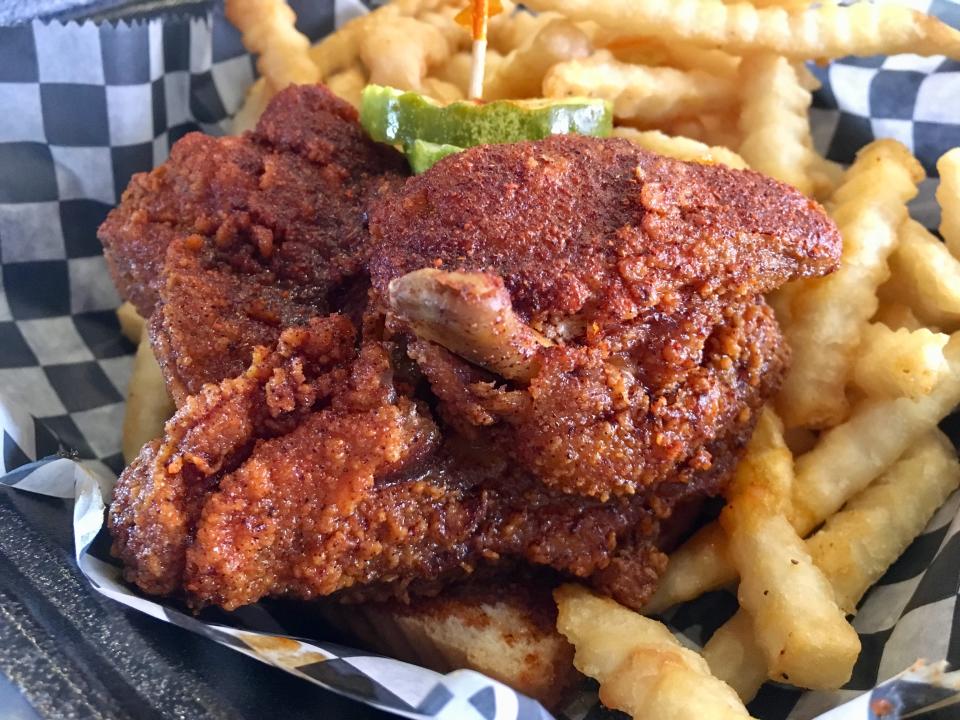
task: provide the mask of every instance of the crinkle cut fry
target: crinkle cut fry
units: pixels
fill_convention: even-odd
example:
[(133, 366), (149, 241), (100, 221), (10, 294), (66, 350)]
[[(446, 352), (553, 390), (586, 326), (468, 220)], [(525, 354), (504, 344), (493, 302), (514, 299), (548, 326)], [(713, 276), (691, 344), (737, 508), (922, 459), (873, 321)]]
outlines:
[(586, 33), (571, 22), (563, 19), (554, 19), (540, 29), (527, 46), (518, 49), (506, 57), (498, 66), (495, 72), (486, 82), (484, 88), (484, 100), (511, 98), (541, 97), (544, 75), (557, 63), (589, 55), (591, 48), (590, 40)]
[(870, 397), (905, 396), (915, 398), (930, 394), (939, 380), (950, 368), (943, 355), (943, 349), (950, 337), (943, 333), (936, 333), (925, 327), (911, 331), (904, 328), (894, 330), (881, 323), (870, 323), (865, 327), (853, 375), (853, 382)]
[(579, 585), (563, 585), (553, 593), (559, 609), (557, 627), (575, 647), (574, 664), (582, 672), (600, 682), (600, 700), (608, 707), (625, 711), (635, 718), (669, 718), (673, 720), (730, 720), (750, 717), (731, 688), (711, 675), (706, 662), (695, 652), (681, 645), (664, 624), (635, 613), (609, 599), (595, 595)]
[(705, 110), (725, 110), (736, 104), (737, 96), (735, 79), (716, 75), (697, 69), (683, 71), (669, 67), (651, 67), (620, 62), (608, 50), (598, 50), (588, 57), (557, 63), (544, 75), (543, 90), (545, 96), (559, 98), (584, 95), (611, 101), (615, 118), (629, 124), (650, 125), (696, 114)]
[[(875, 482), (850, 500), (842, 511), (829, 518), (825, 526), (806, 541), (806, 549), (832, 586), (838, 603), (847, 613), (853, 613), (860, 599), (921, 532), (935, 511), (960, 484), (960, 468), (953, 445), (940, 431), (932, 430)], [(759, 646), (752, 622), (747, 612), (741, 610), (717, 630), (704, 647), (703, 654), (714, 674), (731, 685), (744, 702), (749, 702), (767, 678), (767, 663)]]
[[(960, 260), (949, 250), (949, 246), (916, 221), (908, 220), (900, 227), (898, 247), (890, 259), (891, 278), (880, 290), (881, 308), (906, 305), (914, 316), (927, 325), (931, 325), (950, 332), (960, 329)], [(944, 188), (945, 180), (941, 177), (940, 191)]]
[(295, 28), (296, 16), (285, 0), (225, 0), (225, 10), (228, 20), (241, 31), (244, 44), (250, 51), (259, 55), (257, 66), (275, 93), (292, 84), (307, 84), (317, 82), (320, 78), (317, 68), (308, 55), (310, 44), (308, 38)]
[(960, 60), (960, 33), (938, 19), (904, 7), (882, 6), (864, 2), (843, 6), (826, 3), (802, 13), (790, 13), (780, 8), (758, 8), (746, 2), (727, 5), (719, 0), (565, 0), (531, 0), (525, 4), (537, 11), (554, 11), (576, 21), (591, 20), (627, 35), (646, 35), (716, 47), (739, 55), (761, 51), (773, 52), (794, 59), (827, 59), (853, 55), (865, 56), (910, 53), (925, 55), (945, 55)]
[(801, 86), (796, 70), (786, 58), (771, 54), (758, 54), (743, 58), (740, 67), (741, 98), (742, 106), (739, 122), (743, 139), (738, 151), (750, 167), (795, 187), (808, 196), (813, 195), (813, 183), (808, 172), (816, 157), (812, 145), (808, 112), (812, 98), (810, 91)]
[(388, 25), (398, 18), (411, 18), (422, 13), (435, 10), (445, 3), (434, 0), (399, 0), (381, 6), (368, 13), (353, 18), (335, 32), (331, 33), (308, 49), (308, 55), (318, 70), (319, 80), (325, 82), (334, 75), (347, 69), (359, 61), (362, 41), (371, 28), (375, 28), (379, 25)]
[(960, 259), (960, 148), (954, 148), (943, 155), (937, 162), (937, 169), (941, 179), (936, 195), (942, 213), (940, 230), (948, 248), (955, 258)]
[(859, 639), (835, 601), (829, 584), (813, 564), (800, 539), (786, 518), (794, 478), (793, 457), (784, 440), (782, 423), (769, 407), (763, 410), (755, 432), (726, 492), (727, 503), (718, 520), (725, 532), (731, 562), (739, 570), (741, 579), (737, 593), (742, 608), (750, 615), (757, 642), (772, 677), (804, 687), (830, 688), (839, 686), (848, 680), (860, 648)]
[(832, 427), (843, 421), (849, 410), (844, 389), (850, 377), (862, 327), (875, 314), (878, 304), (875, 291), (890, 276), (886, 261), (896, 247), (898, 229), (907, 216), (906, 203), (917, 194), (917, 184), (924, 176), (922, 168), (905, 147), (893, 140), (877, 140), (861, 150), (831, 201), (831, 215), (836, 220), (843, 238), (843, 251), (840, 269), (831, 276), (803, 283), (798, 292), (790, 294), (790, 320), (785, 334), (793, 350), (792, 364), (777, 400), (777, 407), (787, 427)]
[[(944, 355), (950, 367), (929, 395), (915, 399), (903, 397), (866, 401), (857, 405), (846, 422), (822, 434), (814, 448), (797, 459), (790, 522), (801, 536), (805, 536), (888, 469), (909, 448), (960, 404), (960, 334), (954, 334), (944, 349)], [(642, 610), (647, 614), (656, 614), (678, 603), (693, 599), (736, 580), (736, 573), (727, 554), (727, 542), (720, 525), (713, 523), (703, 528), (671, 555), (671, 559), (654, 595)]]
[(749, 169), (748, 163), (738, 154), (722, 146), (711, 146), (683, 136), (671, 136), (657, 130), (641, 131), (627, 127), (618, 127), (613, 130), (612, 136), (626, 139), (649, 151), (680, 160), (698, 162), (706, 164), (722, 164), (734, 169)]

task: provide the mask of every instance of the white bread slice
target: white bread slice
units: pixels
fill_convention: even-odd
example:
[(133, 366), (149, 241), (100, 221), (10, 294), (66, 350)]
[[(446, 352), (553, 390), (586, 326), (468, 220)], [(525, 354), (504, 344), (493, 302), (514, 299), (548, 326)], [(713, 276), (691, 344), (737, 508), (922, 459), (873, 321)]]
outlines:
[(532, 589), (514, 583), (480, 589), (475, 586), (454, 587), (433, 598), (416, 599), (409, 605), (400, 603), (324, 604), (322, 613), (327, 619), (368, 649), (442, 672), (463, 668), (476, 670), (538, 700), (546, 707), (555, 707), (580, 678), (572, 664), (573, 648), (555, 629), (556, 610), (548, 587)]

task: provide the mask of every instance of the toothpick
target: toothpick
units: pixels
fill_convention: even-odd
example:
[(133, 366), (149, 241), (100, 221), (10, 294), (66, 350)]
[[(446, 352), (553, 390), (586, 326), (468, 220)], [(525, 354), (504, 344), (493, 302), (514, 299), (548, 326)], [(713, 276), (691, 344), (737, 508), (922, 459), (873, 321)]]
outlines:
[(485, 60), (487, 45), (487, 29), (489, 9), (489, 0), (472, 0), (472, 34), (473, 38), (472, 51), (472, 61), (469, 94), (470, 99), (481, 99), (483, 94)]
[(469, 92), (469, 99), (482, 99), (484, 82), (485, 60), (487, 45), (486, 39), (474, 40), (472, 44), (472, 61)]

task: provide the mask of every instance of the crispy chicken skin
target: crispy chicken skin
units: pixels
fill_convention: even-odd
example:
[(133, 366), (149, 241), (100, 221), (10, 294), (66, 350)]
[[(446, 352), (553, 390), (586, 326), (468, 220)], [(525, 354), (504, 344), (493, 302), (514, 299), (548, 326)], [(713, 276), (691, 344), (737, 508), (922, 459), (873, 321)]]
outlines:
[[(334, 314), (283, 332), (275, 351), (257, 350), (253, 364), (242, 376), (209, 386), (186, 402), (168, 424), (164, 438), (147, 445), (119, 481), (109, 515), (115, 553), (125, 562), (127, 578), (149, 593), (168, 594), (183, 588), (195, 607), (211, 603), (230, 609), (273, 594), (307, 599), (360, 585), (353, 599), (404, 597), (408, 590), (431, 590), (484, 564), (525, 560), (584, 578), (595, 576), (597, 585), (638, 606), (665, 560), (654, 544), (659, 519), (670, 505), (639, 496), (604, 503), (548, 490), (484, 447), (442, 437), (427, 408), (394, 382), (387, 344), (366, 341), (357, 351), (351, 321)], [(693, 486), (716, 484), (718, 477), (702, 476)], [(673, 493), (679, 496), (692, 488), (679, 483)]]
[(168, 162), (151, 172), (134, 176), (120, 203), (98, 231), (113, 278), (121, 292), (146, 317), (154, 316), (150, 327), (156, 354), (177, 405), (208, 383), (237, 375), (248, 366), (254, 346), (275, 344), (281, 329), (331, 311), (331, 295), (340, 295), (340, 286), (362, 270), (368, 252), (367, 211), (374, 197), (400, 185), (406, 173), (405, 160), (391, 148), (371, 142), (360, 126), (354, 109), (321, 86), (304, 86), (279, 92), (252, 132), (240, 137), (215, 138), (194, 132), (175, 144)]
[(773, 290), (789, 280), (826, 274), (837, 267), (841, 241), (834, 225), (817, 204), (790, 187), (754, 172), (673, 160), (644, 151), (626, 140), (557, 135), (542, 141), (478, 147), (447, 157), (435, 169), (409, 180), (401, 191), (378, 204), (370, 219), (377, 250), (370, 264), (375, 286), (385, 292), (388, 281), (420, 268), (487, 272), (502, 277), (517, 313), (536, 326), (575, 316), (606, 331), (653, 312), (671, 312), (695, 297), (748, 297)]
[[(707, 445), (761, 406), (778, 385), (787, 353), (762, 295), (791, 279), (825, 274), (837, 266), (840, 236), (819, 206), (796, 191), (759, 174), (671, 160), (643, 151), (626, 141), (560, 136), (539, 142), (483, 147), (452, 156), (376, 205), (370, 223), (376, 246), (370, 263), (373, 283), (382, 303), (394, 312), (393, 330), (427, 338), (517, 383), (493, 389), (488, 382), (440, 380), (436, 367), (421, 367), (455, 423), (475, 423), (500, 438), (500, 447), (548, 487), (599, 498), (632, 493), (672, 479), (683, 465), (707, 471), (715, 460)], [(557, 342), (531, 342), (530, 332)], [(471, 289), (487, 285), (486, 294)], [(464, 345), (483, 352), (463, 352)]]
[(213, 604), (232, 609), (270, 595), (307, 599), (332, 594), (353, 601), (431, 594), (465, 576), (484, 577), (531, 564), (581, 579), (633, 608), (643, 605), (666, 561), (661, 531), (675, 509), (721, 491), (754, 427), (756, 411), (778, 388), (789, 354), (763, 294), (790, 279), (827, 274), (839, 261), (839, 236), (819, 207), (785, 186), (758, 175), (665, 160), (620, 141), (573, 137), (469, 150), (404, 183), (398, 155), (365, 139), (350, 109), (319, 87), (298, 87), (278, 94), (254, 132), (241, 138), (186, 137), (163, 167), (136, 179), (101, 231), (120, 290), (151, 316), (151, 339), (179, 408), (162, 437), (147, 445), (118, 481), (108, 521), (126, 578), (150, 594), (181, 594), (193, 608)]

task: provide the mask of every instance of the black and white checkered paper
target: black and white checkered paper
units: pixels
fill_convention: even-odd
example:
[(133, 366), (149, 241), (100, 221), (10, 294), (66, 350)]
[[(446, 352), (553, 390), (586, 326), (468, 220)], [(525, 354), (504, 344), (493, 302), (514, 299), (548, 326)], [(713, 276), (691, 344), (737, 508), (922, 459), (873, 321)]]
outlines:
[[(254, 77), (253, 63), (217, 6), (194, 3), (186, 10), (118, 22), (33, 22), (0, 30), (0, 238), (0, 482), (20, 490), (73, 500), (75, 561), (96, 591), (140, 612), (187, 629), (309, 681), (407, 718), (549, 719), (539, 704), (471, 670), (444, 674), (324, 642), (324, 638), (288, 639), (284, 614), (254, 606), (206, 623), (170, 605), (148, 600), (125, 585), (107, 551), (102, 504), (121, 466), (120, 431), (134, 348), (122, 337), (113, 311), (119, 303), (94, 232), (133, 175), (165, 161), (172, 143), (193, 129), (222, 135)], [(960, 495), (954, 496), (863, 602), (854, 622), (864, 647), (850, 684), (840, 692), (805, 693), (769, 683), (749, 708), (763, 719), (867, 720), (880, 699), (900, 717), (933, 718), (960, 717), (960, 679), (945, 670), (960, 665)], [(849, 163), (857, 149), (876, 137), (895, 137), (917, 154), (930, 175), (911, 211), (930, 228), (939, 220), (933, 194), (936, 157), (960, 143), (960, 63), (941, 58), (899, 57), (849, 59), (816, 71), (824, 82), (812, 109), (816, 145), (832, 159)], [(665, 620), (693, 645), (700, 645), (736, 609), (733, 596), (715, 592), (671, 612)], [(303, 30), (315, 39), (368, 8), (358, 0), (294, 1)], [(599, 707), (594, 686), (588, 684), (560, 715), (571, 720), (613, 716)], [(960, 4), (951, 0), (920, 0), (909, 3), (960, 27)], [(948, 663), (917, 667), (901, 674), (919, 658)], [(947, 427), (953, 439), (960, 440), (960, 427)]]

